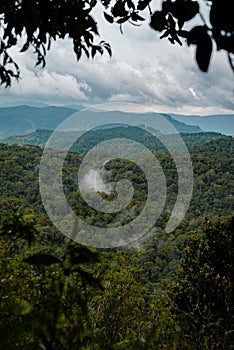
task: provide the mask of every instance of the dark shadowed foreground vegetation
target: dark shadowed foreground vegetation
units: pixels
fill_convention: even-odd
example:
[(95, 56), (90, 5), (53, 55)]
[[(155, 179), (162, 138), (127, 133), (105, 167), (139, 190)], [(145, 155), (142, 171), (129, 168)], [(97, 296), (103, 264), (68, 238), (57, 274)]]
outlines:
[[(176, 169), (170, 156), (162, 149), (156, 152), (167, 178), (168, 198), (153, 238), (136, 247), (102, 250), (89, 249), (67, 239), (55, 229), (44, 211), (39, 194), (38, 173), (42, 150), (36, 146), (0, 145), (0, 340), (0, 349), (23, 349), (64, 350), (81, 349), (110, 350), (142, 349), (223, 350), (232, 349), (233, 285), (233, 234), (234, 228), (233, 209), (234, 175), (233, 166), (233, 137), (203, 137), (202, 142), (196, 142), (191, 135), (187, 139), (193, 164), (195, 178), (193, 199), (184, 220), (174, 232), (166, 234), (164, 228), (176, 199), (177, 181)], [(78, 214), (85, 217), (90, 223), (101, 222), (110, 225), (118, 223), (118, 219), (106, 214), (102, 217), (92, 209), (83, 205), (76, 183), (76, 168), (82, 156), (76, 153), (70, 153), (64, 166), (64, 186), (68, 200)], [(129, 162), (123, 165), (118, 159), (108, 165), (111, 170), (111, 181), (127, 176), (134, 184), (136, 194), (130, 205), (132, 216), (137, 215), (145, 198), (145, 179), (142, 172)]]

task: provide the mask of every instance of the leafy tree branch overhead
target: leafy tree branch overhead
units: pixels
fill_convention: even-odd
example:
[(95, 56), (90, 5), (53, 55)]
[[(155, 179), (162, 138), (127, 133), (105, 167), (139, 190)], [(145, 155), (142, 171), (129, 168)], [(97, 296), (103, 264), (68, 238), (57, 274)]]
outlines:
[[(102, 54), (106, 52), (111, 56), (111, 48), (110, 44), (99, 38), (98, 23), (93, 11), (98, 4), (98, 0), (1, 0), (0, 5), (0, 84), (6, 87), (10, 86), (13, 79), (19, 80), (20, 76), (20, 69), (17, 63), (11, 56), (10, 49), (17, 45), (21, 45), (20, 51), (24, 52), (33, 47), (36, 58), (36, 65), (43, 67), (46, 65), (46, 54), (50, 49), (52, 41), (69, 37), (72, 41), (75, 54), (78, 61), (84, 54), (89, 58), (94, 58), (96, 54)], [(166, 38), (173, 44), (181, 44), (194, 45), (196, 53), (195, 58), (200, 70), (204, 72), (208, 71), (213, 50), (222, 50), (226, 51), (231, 69), (234, 73), (234, 64), (232, 58), (234, 51), (234, 25), (232, 5), (231, 0), (224, 3), (220, 0), (203, 0), (208, 8), (209, 16), (204, 16), (198, 2), (194, 0), (169, 0), (153, 2), (152, 0), (102, 0), (103, 14), (106, 20), (113, 25), (116, 24), (120, 26), (120, 30), (123, 34), (123, 25), (128, 22), (138, 27), (143, 21), (147, 21), (152, 29), (161, 33), (160, 39)], [(191, 27), (188, 22), (197, 16), (200, 20), (200, 24)]]

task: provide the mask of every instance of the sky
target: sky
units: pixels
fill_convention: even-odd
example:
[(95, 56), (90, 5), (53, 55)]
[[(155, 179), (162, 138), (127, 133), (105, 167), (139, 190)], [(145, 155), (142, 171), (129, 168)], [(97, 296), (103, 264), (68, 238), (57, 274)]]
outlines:
[[(177, 45), (171, 45), (167, 39), (160, 40), (158, 33), (152, 30), (146, 21), (141, 27), (135, 27), (130, 24), (123, 26), (124, 35), (121, 34), (118, 25), (111, 25), (105, 21), (98, 8), (94, 16), (99, 25), (100, 39), (111, 43), (113, 54), (112, 59), (106, 54), (97, 57), (93, 60), (83, 58), (78, 63), (72, 49), (72, 42), (68, 39), (55, 42), (47, 56), (47, 65), (43, 70), (35, 66), (35, 58), (32, 53), (19, 53), (19, 48), (15, 48), (10, 52), (20, 66), (22, 78), (19, 83), (13, 82), (12, 87), (8, 89), (0, 88), (0, 106), (8, 106), (25, 104), (40, 105), (74, 106), (79, 105), (90, 106), (98, 104), (117, 102), (125, 103), (129, 102), (151, 107), (156, 112), (187, 114), (201, 114), (199, 115), (234, 113), (234, 102), (233, 75), (224, 52), (214, 53), (208, 74), (200, 72), (194, 59), (195, 52), (193, 47), (187, 47), (186, 43), (181, 47)], [(199, 19), (195, 18), (190, 24), (198, 23)], [(149, 17), (147, 12), (145, 17)]]

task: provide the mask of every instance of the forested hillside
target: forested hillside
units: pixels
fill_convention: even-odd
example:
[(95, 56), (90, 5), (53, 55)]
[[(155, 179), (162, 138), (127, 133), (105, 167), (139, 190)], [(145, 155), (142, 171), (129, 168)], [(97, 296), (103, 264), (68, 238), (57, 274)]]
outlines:
[[(89, 249), (71, 241), (57, 231), (46, 215), (39, 193), (39, 169), (42, 149), (36, 146), (26, 146), (0, 144), (0, 338), (0, 349), (91, 349), (101, 350), (152, 349), (172, 349), (221, 350), (232, 349), (232, 305), (231, 298), (233, 290), (233, 228), (234, 160), (233, 138), (212, 134), (201, 134), (199, 140), (197, 135), (183, 135), (190, 151), (194, 172), (194, 192), (190, 207), (183, 221), (174, 232), (167, 234), (164, 229), (175, 201), (177, 192), (177, 175), (175, 165), (169, 154), (162, 147), (155, 151), (166, 176), (168, 193), (165, 207), (152, 238), (126, 249)], [(77, 188), (77, 167), (83, 156), (75, 152), (70, 152), (66, 159), (63, 172), (63, 179), (66, 196), (76, 213), (93, 224), (100, 222), (114, 226), (120, 218), (105, 213), (103, 217), (83, 203)], [(131, 162), (124, 163), (117, 159), (107, 164), (111, 170), (110, 182), (126, 176), (134, 183), (135, 194), (130, 204), (129, 211), (133, 217), (141, 210), (145, 200), (145, 175)], [(109, 198), (115, 194), (99, 193)], [(90, 137), (92, 147), (96, 139)]]
[[(104, 129), (103, 128), (97, 129), (93, 129), (87, 132), (83, 131), (57, 132), (56, 136), (58, 140), (58, 147), (62, 144), (66, 144), (67, 140), (74, 135), (77, 140), (74, 144), (72, 150), (81, 153), (85, 153), (94, 146), (103, 141), (103, 140), (120, 137), (128, 137), (139, 142), (144, 143), (145, 146), (155, 151), (165, 150), (165, 148), (158, 139), (152, 136), (159, 131), (153, 129), (153, 134), (148, 130), (140, 127), (120, 126), (118, 127), (110, 125)], [(25, 135), (14, 135), (1, 141), (8, 144), (31, 145), (42, 147), (45, 147), (46, 143), (49, 139), (53, 132), (52, 130), (40, 129)], [(201, 132), (197, 133), (180, 133), (181, 136), (188, 148), (192, 147), (195, 145), (203, 143), (213, 139), (218, 139), (225, 136), (221, 134), (212, 132)], [(173, 142), (173, 135), (163, 136)]]

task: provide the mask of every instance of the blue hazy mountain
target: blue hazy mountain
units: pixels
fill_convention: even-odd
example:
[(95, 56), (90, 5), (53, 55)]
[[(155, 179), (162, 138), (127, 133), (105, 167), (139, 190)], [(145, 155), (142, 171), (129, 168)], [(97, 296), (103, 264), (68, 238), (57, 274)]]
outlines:
[(110, 111), (106, 112), (100, 111), (87, 110), (80, 113), (76, 109), (65, 107), (56, 107), (52, 106), (48, 107), (32, 107), (23, 105), (23, 106), (10, 107), (0, 108), (0, 139), (4, 139), (16, 135), (25, 135), (40, 129), (54, 130), (66, 119), (76, 113), (77, 116), (78, 130), (86, 130), (94, 126), (109, 123), (111, 124), (116, 123), (124, 124), (128, 119), (135, 125), (149, 125), (154, 130), (160, 130), (160, 126), (158, 120), (160, 115), (170, 123), (178, 132), (191, 133), (202, 132), (201, 127), (194, 125), (188, 125), (183, 122), (176, 120), (171, 116), (167, 114), (149, 113), (142, 114), (138, 113), (128, 113), (116, 111)]
[(51, 107), (32, 107), (23, 105), (21, 106), (0, 108), (0, 140), (14, 135), (24, 135), (31, 132), (35, 131), (37, 129), (48, 129), (53, 130), (67, 118), (76, 111), (70, 108)]
[(222, 115), (195, 116), (191, 115), (192, 116), (187, 116), (181, 115), (171, 114), (172, 117), (178, 121), (182, 122), (188, 125), (195, 125), (199, 126), (202, 130), (206, 131), (222, 133), (222, 134), (227, 135), (234, 136), (234, 114)]

